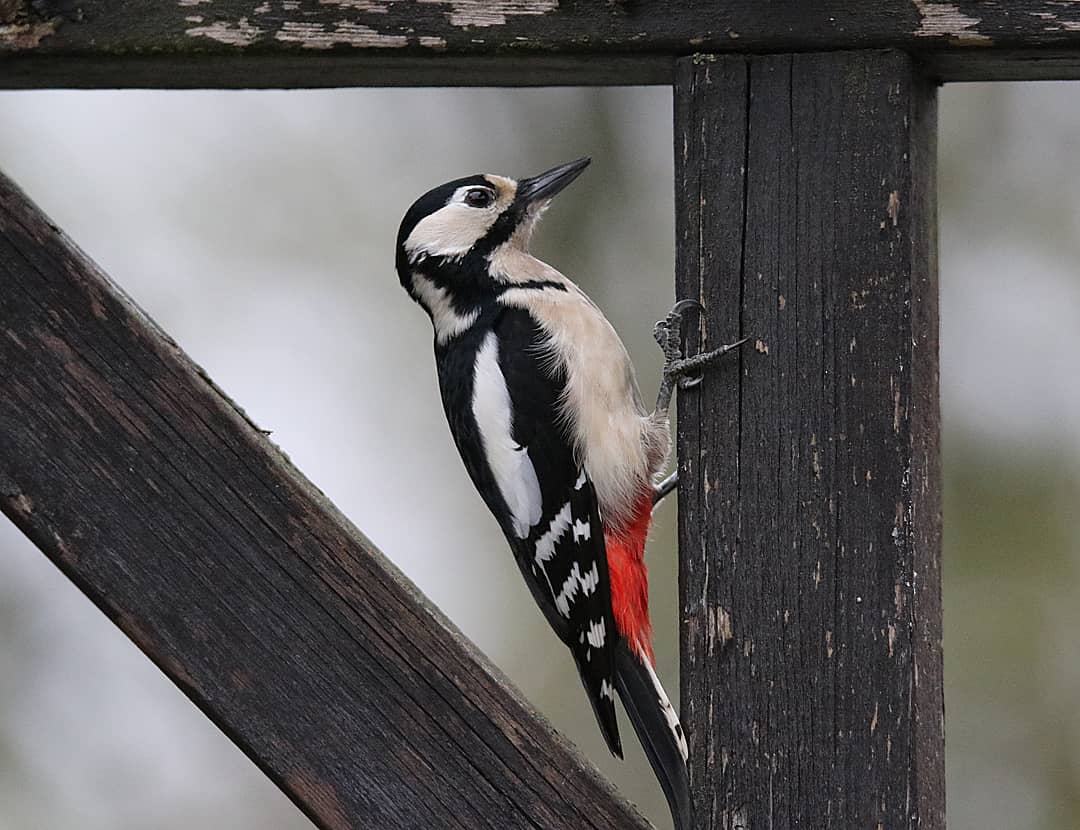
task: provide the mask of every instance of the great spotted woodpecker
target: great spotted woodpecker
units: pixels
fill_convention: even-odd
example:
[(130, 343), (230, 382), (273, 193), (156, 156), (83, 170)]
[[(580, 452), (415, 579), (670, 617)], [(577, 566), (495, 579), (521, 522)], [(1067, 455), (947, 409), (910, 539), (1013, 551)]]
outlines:
[(570, 279), (527, 253), (531, 232), (553, 196), (574, 180), (589, 163), (587, 157), (519, 181), (487, 173), (459, 179), (432, 189), (413, 204), (402, 221), (397, 239), (396, 266), (402, 285), (433, 320), (436, 362), (445, 415), (469, 475), (502, 529), (535, 600), (560, 639), (570, 648), (610, 752), (622, 758), (614, 701), (620, 697), (669, 802), (677, 829), (689, 830), (691, 815), (686, 738), (654, 670), (644, 551), (653, 505), (672, 485), (656, 483), (670, 451), (668, 408), (675, 386), (734, 345), (690, 358), (680, 357), (678, 322), (688, 303), (679, 303), (654, 332), (667, 358), (657, 406), (651, 414), (644, 409), (626, 348), (596, 305)]

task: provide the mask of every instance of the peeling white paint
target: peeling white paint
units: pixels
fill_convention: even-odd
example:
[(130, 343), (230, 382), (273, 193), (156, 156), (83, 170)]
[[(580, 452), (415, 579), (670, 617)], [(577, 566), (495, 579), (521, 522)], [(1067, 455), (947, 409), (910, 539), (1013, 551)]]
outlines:
[(541, 15), (558, 10), (558, 0), (418, 0), (422, 4), (449, 6), (446, 15), (451, 25), (462, 27), (486, 27), (506, 24), (508, 17), (532, 15)]
[(285, 22), (280, 30), (274, 36), (276, 40), (288, 43), (299, 43), (303, 48), (314, 49), (329, 49), (339, 44), (343, 44), (355, 47), (384, 47), (399, 48), (407, 45), (409, 39), (403, 35), (386, 35), (366, 26), (346, 21), (339, 21), (328, 28), (325, 24), (315, 23)]
[(388, 6), (396, 0), (319, 0), (319, 5), (331, 6), (359, 11), (386, 14), (389, 10)]
[(44, 39), (56, 34), (56, 26), (59, 21), (59, 17), (55, 17), (43, 23), (17, 23), (0, 25), (0, 55), (6, 50), (35, 49)]
[(188, 7), (197, 6), (204, 3), (208, 4), (212, 2), (212, 0), (178, 0), (178, 5), (181, 7)]
[(220, 21), (210, 24), (187, 29), (186, 34), (193, 37), (205, 37), (231, 46), (247, 46), (255, 42), (265, 31), (251, 24), (246, 17), (242, 17), (238, 22), (234, 23)]
[(730, 827), (734, 830), (743, 830), (750, 827), (748, 811), (746, 807), (740, 805), (730, 812), (725, 808), (720, 817), (720, 826), (725, 827)]
[(1068, 20), (1060, 20), (1056, 13), (1043, 11), (1035, 11), (1030, 12), (1031, 16), (1041, 19), (1052, 25), (1046, 25), (1043, 30), (1049, 32), (1062, 31), (1080, 31), (1080, 21)]
[(898, 217), (900, 205), (900, 199), (897, 190), (892, 190), (888, 196), (887, 213), (895, 228), (898, 224)]
[(445, 49), (447, 45), (445, 38), (434, 36), (420, 36), (418, 40), (420, 45), (428, 48), (437, 49)]
[(956, 5), (936, 2), (932, 0), (912, 0), (922, 19), (919, 29), (914, 32), (916, 37), (941, 38), (940, 37), (950, 38), (961, 44), (992, 44), (991, 38), (978, 32), (977, 28), (981, 22), (980, 19), (963, 14)]
[(707, 652), (710, 656), (715, 653), (717, 644), (723, 649), (733, 638), (733, 628), (731, 616), (727, 609), (720, 606), (707, 608), (708, 625), (706, 631)]

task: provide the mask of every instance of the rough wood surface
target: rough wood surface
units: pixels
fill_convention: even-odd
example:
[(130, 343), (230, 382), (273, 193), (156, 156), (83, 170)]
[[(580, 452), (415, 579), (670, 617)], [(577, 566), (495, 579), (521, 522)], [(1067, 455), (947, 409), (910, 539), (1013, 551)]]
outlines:
[(700, 298), (709, 310), (708, 322), (689, 331), (692, 347), (752, 338), (737, 360), (708, 374), (705, 383), (680, 397), (679, 437), (683, 620), (682, 700), (700, 828), (944, 828), (943, 718), (941, 632), (936, 238), (935, 233), (935, 93), (906, 56), (895, 51), (702, 58), (680, 61), (675, 91), (676, 117), (678, 296)]
[(222, 87), (671, 83), (675, 58), (697, 52), (765, 52), (895, 48), (916, 54), (930, 75), (945, 80), (1080, 77), (1080, 3), (1051, 0), (1015, 0), (1008, 2), (913, 0), (813, 0), (763, 4), (758, 0), (609, 0), (605, 2), (559, 2), (552, 0), (121, 0), (0, 0), (0, 87)]
[(452, 626), (360, 535), (163, 333), (119, 292), (10, 182), (0, 176), (0, 507), (54, 562), (322, 828), (379, 828), (550, 828), (646, 828), (646, 824), (521, 698)]

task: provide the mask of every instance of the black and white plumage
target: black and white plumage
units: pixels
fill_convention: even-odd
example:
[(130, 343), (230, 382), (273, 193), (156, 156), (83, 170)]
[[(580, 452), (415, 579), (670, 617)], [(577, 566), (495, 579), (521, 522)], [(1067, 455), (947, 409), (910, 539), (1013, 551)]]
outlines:
[(543, 335), (528, 313), (518, 309), (499, 307), (486, 311), (481, 319), (449, 344), (436, 344), (436, 359), (445, 412), (467, 471), (510, 543), (515, 559), (536, 601), (555, 632), (571, 650), (610, 750), (622, 756), (614, 711), (613, 622), (603, 533), (594, 490), (562, 432), (551, 428), (558, 418), (558, 405), (566, 384), (540, 350)]
[(576, 177), (589, 162), (586, 158), (521, 181), (488, 174), (454, 180), (423, 195), (407, 212), (398, 234), (396, 267), (404, 289), (428, 312), (434, 326), (436, 363), (444, 408), (454, 440), (470, 477), (504, 533), (532, 595), (556, 634), (570, 648), (607, 745), (620, 758), (622, 753), (614, 703), (618, 693), (667, 795), (678, 829), (687, 830), (691, 818), (685, 736), (653, 669), (643, 553), (653, 500), (654, 480), (666, 461), (670, 443), (666, 405), (649, 414), (643, 407), (625, 347), (601, 312), (571, 280), (526, 252), (532, 229), (551, 197)]

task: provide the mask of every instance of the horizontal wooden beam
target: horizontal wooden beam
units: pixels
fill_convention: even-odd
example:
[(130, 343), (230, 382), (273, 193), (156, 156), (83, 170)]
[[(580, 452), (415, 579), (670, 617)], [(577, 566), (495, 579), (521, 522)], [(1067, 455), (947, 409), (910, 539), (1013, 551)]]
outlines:
[(538, 715), (478, 652), (289, 462), (173, 342), (133, 305), (18, 189), (0, 177), (0, 509), (322, 828), (519, 828), (533, 830), (644, 828), (648, 825)]
[(923, 72), (939, 80), (1080, 78), (1080, 3), (1039, 0), (988, 3), (981, 0), (812, 0), (764, 4), (757, 0), (670, 0), (561, 3), (553, 0), (99, 0), (0, 0), (0, 87), (286, 87), (442, 85), (649, 84), (673, 82), (675, 58), (698, 52), (789, 52), (892, 48), (915, 54)]

